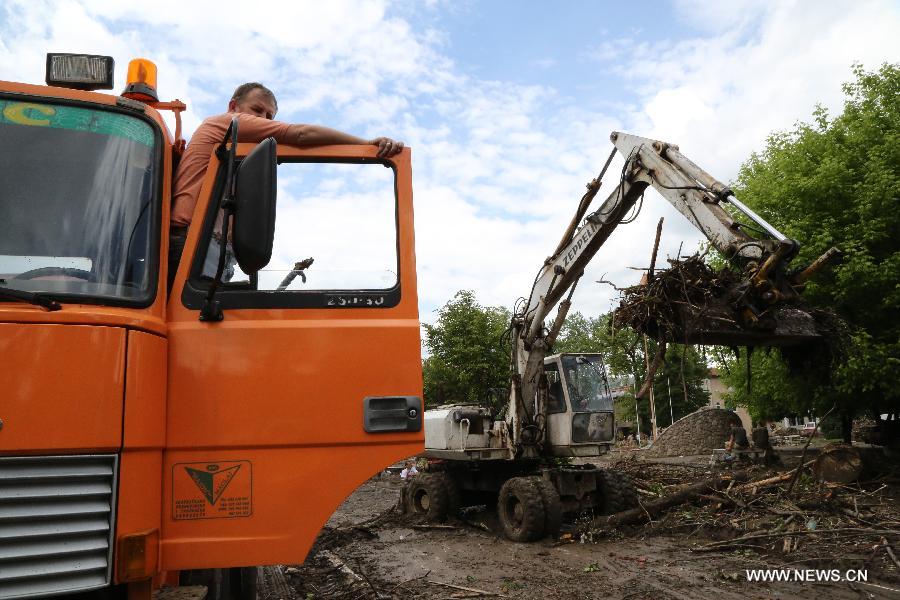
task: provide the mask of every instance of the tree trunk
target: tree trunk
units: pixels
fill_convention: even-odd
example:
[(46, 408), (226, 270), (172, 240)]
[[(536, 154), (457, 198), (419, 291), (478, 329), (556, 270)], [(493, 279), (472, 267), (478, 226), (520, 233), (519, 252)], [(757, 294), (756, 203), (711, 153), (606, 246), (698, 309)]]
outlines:
[(684, 487), (670, 495), (656, 500), (644, 503), (640, 507), (620, 512), (612, 515), (595, 517), (587, 526), (580, 527), (582, 531), (604, 528), (610, 528), (621, 525), (638, 523), (659, 514), (667, 509), (695, 499), (708, 492), (724, 488), (730, 481), (744, 481), (749, 477), (745, 471), (739, 471), (724, 477), (717, 477)]
[(858, 450), (849, 445), (836, 445), (824, 448), (816, 459), (813, 468), (817, 480), (846, 484), (857, 480), (863, 471), (864, 465), (862, 456)]
[(852, 444), (852, 428), (853, 420), (852, 415), (848, 410), (842, 413), (841, 421), (842, 435), (843, 442), (847, 444)]

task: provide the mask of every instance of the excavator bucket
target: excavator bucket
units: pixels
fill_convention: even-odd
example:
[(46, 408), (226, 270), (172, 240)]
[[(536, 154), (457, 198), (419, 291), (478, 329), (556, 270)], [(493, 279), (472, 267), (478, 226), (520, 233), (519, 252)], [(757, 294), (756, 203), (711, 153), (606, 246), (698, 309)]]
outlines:
[(820, 342), (827, 333), (825, 314), (803, 307), (798, 295), (784, 297), (769, 290), (768, 294), (757, 294), (751, 281), (728, 269), (714, 271), (698, 255), (680, 261), (670, 260), (670, 268), (656, 273), (652, 279), (646, 278), (638, 285), (624, 289), (622, 300), (615, 312), (616, 325), (625, 324), (656, 339), (687, 344), (739, 346), (788, 346)]
[(736, 346), (791, 346), (821, 342), (823, 338), (814, 316), (810, 313), (798, 308), (783, 308), (775, 309), (765, 316), (766, 326), (748, 326), (739, 324), (739, 316), (730, 309), (695, 309), (691, 307), (683, 307), (679, 309), (680, 316), (677, 323), (662, 332), (664, 340), (685, 344)]

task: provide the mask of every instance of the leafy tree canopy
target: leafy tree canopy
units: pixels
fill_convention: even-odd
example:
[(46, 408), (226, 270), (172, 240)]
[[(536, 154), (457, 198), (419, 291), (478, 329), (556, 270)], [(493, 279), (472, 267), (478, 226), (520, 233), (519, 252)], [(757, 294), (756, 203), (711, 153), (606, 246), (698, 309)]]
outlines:
[(802, 246), (794, 265), (806, 265), (834, 245), (845, 253), (842, 263), (820, 273), (806, 288), (805, 298), (816, 306), (833, 310), (848, 322), (848, 342), (832, 364), (822, 364), (830, 377), (791, 378), (779, 351), (752, 356), (753, 386), (746, 390), (743, 362), (746, 356), (730, 359), (727, 381), (735, 391), (734, 400), (748, 406), (754, 415), (773, 417), (792, 412), (800, 413), (810, 410), (820, 415), (836, 404), (846, 418), (867, 411), (871, 414), (900, 413), (900, 276), (900, 64), (886, 64), (873, 73), (858, 65), (854, 67), (855, 80), (843, 86), (846, 97), (842, 114), (832, 119), (822, 107), (816, 108), (813, 123), (798, 123), (791, 131), (772, 133), (763, 152), (753, 154), (740, 170), (735, 188), (738, 197)]
[(426, 405), (431, 406), (453, 403), (480, 403), (491, 402), (496, 395), (504, 399), (509, 382), (510, 347), (505, 335), (511, 316), (507, 310), (497, 307), (484, 307), (478, 303), (473, 292), (464, 290), (459, 292), (438, 311), (438, 317), (433, 325), (424, 324), (425, 338), (424, 343), (429, 355), (423, 364), (424, 390)]

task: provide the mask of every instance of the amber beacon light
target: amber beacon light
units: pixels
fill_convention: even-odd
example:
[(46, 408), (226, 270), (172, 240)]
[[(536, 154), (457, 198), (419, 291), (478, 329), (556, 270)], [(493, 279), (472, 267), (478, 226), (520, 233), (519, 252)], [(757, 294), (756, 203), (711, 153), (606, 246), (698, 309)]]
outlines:
[(157, 68), (155, 64), (147, 59), (139, 58), (129, 61), (126, 83), (126, 87), (121, 95), (125, 97), (144, 102), (158, 102), (158, 97), (156, 89), (157, 85)]

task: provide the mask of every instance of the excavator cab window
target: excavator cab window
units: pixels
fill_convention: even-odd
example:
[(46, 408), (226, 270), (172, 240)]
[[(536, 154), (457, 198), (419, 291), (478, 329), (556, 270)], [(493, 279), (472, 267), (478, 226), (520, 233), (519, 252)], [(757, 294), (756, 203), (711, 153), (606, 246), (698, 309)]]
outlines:
[(562, 383), (558, 365), (554, 363), (546, 365), (544, 373), (548, 381), (548, 403), (547, 410), (548, 414), (561, 413), (565, 412), (566, 408)]
[(562, 362), (569, 394), (569, 398), (573, 412), (613, 411), (612, 401), (607, 382), (604, 368), (599, 356), (563, 356)]

